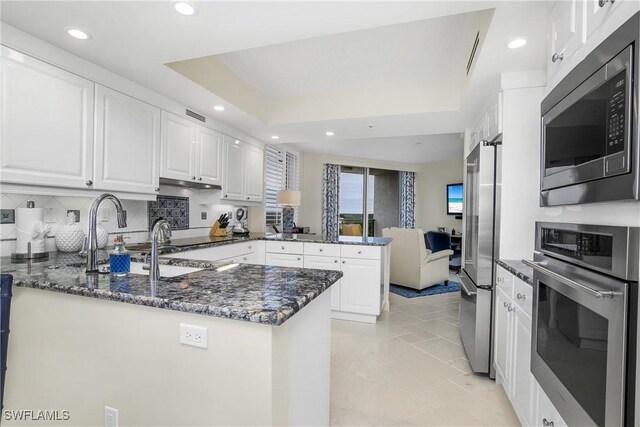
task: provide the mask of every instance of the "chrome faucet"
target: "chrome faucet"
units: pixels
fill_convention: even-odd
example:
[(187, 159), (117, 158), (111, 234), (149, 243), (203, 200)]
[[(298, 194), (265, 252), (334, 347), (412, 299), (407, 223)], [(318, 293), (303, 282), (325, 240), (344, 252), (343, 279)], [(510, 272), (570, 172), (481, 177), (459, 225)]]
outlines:
[(113, 195), (108, 193), (103, 193), (94, 200), (89, 211), (89, 230), (87, 238), (86, 251), (87, 259), (86, 272), (90, 273), (94, 273), (98, 271), (97, 263), (98, 259), (97, 252), (97, 234), (96, 230), (97, 224), (97, 212), (100, 205), (103, 200), (108, 199), (112, 201), (116, 208), (117, 212), (118, 228), (124, 228), (127, 226), (125, 214), (121, 204), (120, 200)]
[(167, 238), (171, 238), (171, 230), (169, 222), (164, 219), (159, 219), (154, 224), (151, 233), (151, 248), (149, 265), (142, 268), (149, 269), (149, 277), (151, 282), (154, 282), (160, 279), (160, 272), (158, 254), (158, 244), (159, 236), (163, 231)]

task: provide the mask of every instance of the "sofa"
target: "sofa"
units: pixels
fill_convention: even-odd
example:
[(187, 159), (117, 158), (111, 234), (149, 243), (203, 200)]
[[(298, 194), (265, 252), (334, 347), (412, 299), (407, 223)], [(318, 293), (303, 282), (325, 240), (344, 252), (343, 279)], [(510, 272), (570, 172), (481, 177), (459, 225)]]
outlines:
[(407, 229), (394, 227), (382, 229), (383, 237), (388, 237), (393, 239), (390, 245), (391, 254), (390, 283), (420, 290), (444, 282), (448, 285), (449, 273), (449, 257), (453, 254), (452, 250), (442, 250), (434, 253), (426, 248), (423, 229)]

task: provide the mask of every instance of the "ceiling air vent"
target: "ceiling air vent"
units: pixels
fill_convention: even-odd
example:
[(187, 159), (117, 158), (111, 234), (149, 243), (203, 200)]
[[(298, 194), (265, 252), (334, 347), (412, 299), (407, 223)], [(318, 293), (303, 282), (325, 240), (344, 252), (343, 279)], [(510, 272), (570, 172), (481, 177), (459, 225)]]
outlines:
[(203, 116), (188, 109), (186, 109), (186, 115), (196, 119), (202, 122), (206, 122), (206, 118)]
[(467, 75), (468, 75), (474, 60), (479, 42), (479, 32), (477, 32), (474, 43), (473, 42), (473, 47), (470, 54), (466, 68)]

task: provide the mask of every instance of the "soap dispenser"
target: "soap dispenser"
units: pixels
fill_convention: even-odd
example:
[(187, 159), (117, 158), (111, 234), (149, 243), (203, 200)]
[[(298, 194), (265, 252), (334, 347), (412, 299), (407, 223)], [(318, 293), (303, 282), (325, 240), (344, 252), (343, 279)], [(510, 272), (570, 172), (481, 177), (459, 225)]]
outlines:
[(125, 247), (124, 243), (124, 239), (122, 235), (118, 235), (114, 240), (115, 248), (109, 253), (110, 271), (112, 275), (119, 276), (126, 276), (130, 271), (130, 254)]

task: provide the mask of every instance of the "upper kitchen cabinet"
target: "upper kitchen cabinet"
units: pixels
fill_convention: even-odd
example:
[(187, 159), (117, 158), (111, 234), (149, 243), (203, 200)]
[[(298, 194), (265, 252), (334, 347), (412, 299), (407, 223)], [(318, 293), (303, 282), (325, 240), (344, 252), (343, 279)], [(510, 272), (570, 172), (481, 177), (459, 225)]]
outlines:
[[(630, 17), (639, 10), (638, 1), (585, 0), (585, 5), (586, 9), (585, 14), (586, 19), (585, 28), (587, 39), (592, 36), (596, 29), (604, 25), (615, 15), (621, 15), (625, 19)], [(613, 31), (615, 26), (610, 29)]]
[(222, 186), (222, 147), (221, 134), (191, 121), (191, 120), (163, 111), (162, 116), (162, 132), (160, 177), (164, 178)]
[(196, 181), (194, 162), (196, 143), (196, 124), (186, 119), (162, 110), (161, 166), (160, 177), (165, 178), (187, 181)]
[(88, 80), (39, 60), (3, 46), (2, 51), (2, 88), (3, 94), (2, 143), (0, 167), (3, 182), (10, 183), (70, 187), (91, 187), (93, 176), (92, 164), (93, 154), (94, 84)]
[(264, 184), (263, 171), (264, 157), (263, 150), (225, 135), (224, 140), (225, 162), (225, 177), (223, 189), (223, 199), (247, 202), (259, 202), (263, 200), (263, 182)]
[(245, 145), (244, 149), (245, 169), (244, 173), (245, 177), (244, 181), (245, 187), (245, 201), (258, 202), (263, 200), (263, 193), (264, 179), (263, 175), (264, 159), (264, 154), (263, 150), (249, 145)]
[(94, 188), (99, 190), (122, 191), (140, 193), (155, 193), (159, 188), (160, 118), (160, 109), (111, 89), (96, 84), (95, 175)]
[(547, 72), (549, 77), (555, 75), (562, 66), (565, 63), (574, 55), (584, 42), (584, 29), (583, 16), (584, 0), (569, 0), (567, 1), (557, 1), (551, 8), (549, 14), (549, 46)]
[(195, 164), (196, 168), (195, 173), (199, 182), (207, 184), (222, 186), (223, 181), (222, 168), (222, 134), (213, 130), (197, 125), (196, 134), (196, 149)]

